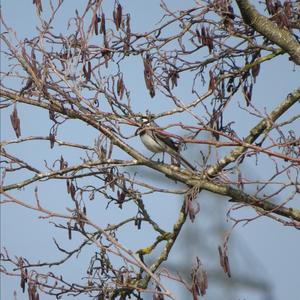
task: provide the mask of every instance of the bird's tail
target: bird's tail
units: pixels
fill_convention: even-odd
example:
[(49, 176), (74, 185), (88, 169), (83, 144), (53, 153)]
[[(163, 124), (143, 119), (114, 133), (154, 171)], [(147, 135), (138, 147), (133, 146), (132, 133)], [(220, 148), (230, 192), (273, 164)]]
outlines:
[(196, 171), (196, 168), (190, 163), (180, 154), (178, 152), (172, 151), (172, 153), (169, 153), (169, 154), (183, 165), (187, 168), (193, 171)]

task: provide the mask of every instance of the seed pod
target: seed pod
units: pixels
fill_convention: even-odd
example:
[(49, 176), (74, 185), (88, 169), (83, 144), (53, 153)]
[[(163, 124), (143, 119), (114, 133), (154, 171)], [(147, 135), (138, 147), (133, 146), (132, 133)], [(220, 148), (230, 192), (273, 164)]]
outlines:
[(202, 41), (201, 38), (201, 35), (198, 29), (196, 29), (196, 35), (199, 43), (203, 42)]
[(121, 77), (119, 77), (117, 83), (117, 93), (119, 97), (120, 95), (120, 99), (122, 99), (124, 92), (125, 88), (124, 87), (123, 78)]
[(131, 15), (127, 14), (126, 23), (126, 36), (124, 40), (124, 44), (123, 49), (126, 56), (130, 46), (131, 31), (130, 24), (130, 16)]
[(256, 77), (258, 76), (260, 69), (260, 64), (255, 64), (251, 69), (251, 73), (253, 77), (254, 81), (255, 84), (256, 81)]
[(106, 30), (105, 19), (105, 15), (106, 14), (102, 13), (101, 18), (100, 33), (104, 33), (102, 34), (106, 35)]
[(284, 7), (284, 12), (288, 19), (289, 18), (292, 16), (292, 6), (291, 1), (287, 0), (286, 0), (283, 5)]
[(209, 90), (214, 90), (216, 86), (216, 79), (212, 71), (210, 69), (209, 74), (210, 78), (209, 85)]
[(71, 181), (70, 186), (70, 193), (71, 197), (75, 202), (75, 198), (76, 190), (74, 185)]
[(87, 77), (88, 79), (88, 74), (85, 64), (83, 66), (83, 73), (86, 80), (88, 80)]
[(177, 71), (176, 70), (172, 70), (171, 72), (170, 70), (169, 76), (169, 80), (170, 80), (172, 85), (172, 89), (175, 87), (173, 86), (177, 86), (177, 79), (179, 79), (179, 75)]
[(94, 28), (95, 35), (98, 35), (99, 34), (98, 29), (98, 23), (99, 23), (101, 19), (99, 18), (97, 14), (96, 13), (93, 17), (93, 21), (92, 21)]
[(220, 261), (220, 264), (224, 271), (228, 276), (229, 277), (231, 277), (231, 273), (230, 269), (229, 260), (226, 251), (227, 250), (223, 247), (219, 246), (218, 249)]
[(20, 118), (19, 120), (17, 109), (15, 104), (12, 114), (10, 116), (12, 126), (17, 137), (18, 139), (21, 135), (20, 120)]
[(122, 7), (119, 3), (113, 13), (113, 19), (116, 26), (116, 28), (118, 31), (122, 22)]
[(152, 68), (150, 56), (148, 55), (147, 54), (143, 61), (144, 63), (144, 77), (147, 89), (148, 89), (152, 98), (155, 96), (154, 82), (153, 77), (153, 73), (154, 73)]
[(49, 134), (50, 148), (52, 149), (54, 147), (55, 141), (55, 135), (52, 133)]
[(68, 237), (70, 241), (72, 238), (72, 231), (70, 222), (67, 222), (68, 230)]

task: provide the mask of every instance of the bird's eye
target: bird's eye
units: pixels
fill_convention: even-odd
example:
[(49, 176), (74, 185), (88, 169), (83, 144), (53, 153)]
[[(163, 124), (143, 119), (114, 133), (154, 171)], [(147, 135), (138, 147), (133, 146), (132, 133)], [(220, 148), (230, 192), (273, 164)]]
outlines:
[(148, 118), (144, 117), (142, 117), (141, 120), (142, 123), (149, 123), (149, 122)]

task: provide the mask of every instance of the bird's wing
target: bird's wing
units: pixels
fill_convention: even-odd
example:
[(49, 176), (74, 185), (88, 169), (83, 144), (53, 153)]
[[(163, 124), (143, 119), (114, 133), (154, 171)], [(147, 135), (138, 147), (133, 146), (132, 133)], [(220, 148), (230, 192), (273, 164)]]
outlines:
[(175, 143), (168, 135), (166, 132), (164, 135), (164, 131), (160, 129), (159, 128), (158, 124), (153, 121), (151, 123), (155, 128), (150, 129), (152, 130), (153, 138), (157, 140), (157, 142), (162, 144), (162, 145), (166, 144), (169, 148), (169, 149), (168, 153), (176, 159), (180, 161), (186, 167), (194, 171), (197, 169), (189, 163), (182, 155), (180, 155), (178, 146)]
[(179, 148), (178, 147), (170, 137), (162, 133), (164, 132), (160, 130), (161, 131), (154, 131), (155, 137), (160, 140), (161, 140), (161, 143), (163, 143), (167, 145), (170, 149), (171, 150), (167, 151), (168, 153), (180, 162), (187, 168), (194, 171), (197, 169), (189, 163), (179, 152)]
[(164, 143), (174, 151), (178, 152), (178, 147), (170, 137), (166, 134), (164, 134), (162, 130), (154, 130), (154, 133), (157, 139), (158, 139), (163, 143)]

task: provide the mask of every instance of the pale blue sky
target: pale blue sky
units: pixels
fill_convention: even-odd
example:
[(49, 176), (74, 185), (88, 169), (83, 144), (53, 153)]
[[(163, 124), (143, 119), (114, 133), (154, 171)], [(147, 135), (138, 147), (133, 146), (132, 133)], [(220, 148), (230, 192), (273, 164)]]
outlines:
[[(273, 300), (290, 299), (295, 299), (299, 296), (300, 240), (299, 231), (282, 225), (266, 218), (260, 218), (244, 227), (240, 226), (236, 228), (233, 234), (234, 243), (239, 246), (230, 250), (233, 261), (237, 260), (240, 266), (232, 265), (233, 271), (240, 268), (251, 277), (253, 269), (272, 285)], [(1, 247), (6, 247), (11, 253), (34, 259), (39, 259), (53, 260), (56, 256), (56, 250), (52, 241), (53, 235), (61, 241), (67, 237), (48, 223), (38, 218), (39, 215), (15, 206), (6, 206), (1, 208)], [(299, 84), (299, 67), (293, 72), (294, 66), (284, 56), (262, 66), (255, 92), (255, 100), (260, 103), (262, 108), (265, 104), (270, 110)], [(33, 5), (31, 0), (2, 0), (2, 9), (4, 17), (8, 24), (15, 29), (19, 37), (31, 36), (35, 28), (35, 17)], [(131, 15), (132, 27), (141, 31), (149, 29), (152, 25), (160, 20), (159, 7), (159, 1), (141, 1), (135, 0), (126, 2), (126, 8), (130, 13), (134, 7), (135, 12)], [(49, 151), (49, 143), (42, 144), (38, 142), (33, 144), (28, 144), (16, 149), (15, 153), (26, 159), (42, 161), (46, 153), (48, 161), (52, 161), (60, 154), (68, 153), (68, 159), (75, 162), (80, 154), (78, 150), (66, 151), (56, 146), (55, 151)], [(32, 119), (32, 108), (25, 107), (19, 110), (21, 118), (23, 135), (47, 135), (50, 127), (47, 113), (39, 110)], [(79, 141), (88, 145), (92, 145), (97, 133), (76, 121), (65, 125), (64, 130), (60, 129), (60, 137), (74, 142)], [(64, 182), (45, 183), (40, 189), (42, 200), (48, 207), (55, 209), (63, 209), (71, 203), (60, 197), (58, 190), (66, 188)], [(175, 199), (164, 198), (164, 204), (158, 199), (148, 199), (149, 210), (158, 218), (163, 219), (166, 226), (170, 226), (173, 220), (166, 218), (166, 211), (169, 217), (176, 214), (181, 198)], [(138, 74), (134, 65), (128, 73), (126, 82), (131, 91), (131, 96), (135, 98), (150, 98), (145, 92), (142, 74)], [(113, 223), (122, 215), (126, 216), (127, 212), (123, 210), (117, 215), (109, 215), (110, 209), (105, 210), (105, 203), (91, 203), (91, 210), (93, 218)], [(14, 280), (1, 277), (1, 299), (13, 299), (13, 291), (17, 290), (18, 300), (23, 299), (19, 285)], [(198, 217), (199, 226), (205, 226), (205, 221), (213, 217), (209, 215), (209, 209), (202, 202), (207, 201), (223, 201), (211, 195), (207, 195), (199, 200), (204, 208)], [(1, 139), (14, 138), (14, 134), (9, 122), (9, 114), (1, 112)], [(73, 261), (66, 273), (69, 278), (77, 278), (77, 274), (82, 272), (82, 264), (87, 258), (83, 257), (79, 263)], [(235, 123), (241, 125), (240, 131), (246, 133), (253, 124), (244, 119), (243, 115), (235, 114)], [(268, 175), (270, 170), (261, 170), (259, 166), (245, 165), (249, 173), (260, 178)], [(142, 231), (136, 235), (123, 233), (128, 246), (145, 237)], [(27, 188), (17, 195), (31, 200), (35, 185)], [(245, 292), (241, 290), (234, 299), (252, 299), (250, 291)], [(248, 261), (238, 259), (242, 251), (249, 251), (254, 258)], [(151, 102), (150, 106), (155, 112), (161, 103)], [(217, 251), (215, 257), (216, 262), (205, 261), (206, 264), (218, 264)], [(175, 250), (173, 261), (182, 259)], [(3, 67), (7, 64), (4, 55), (1, 59)], [(61, 19), (57, 25), (66, 21), (62, 12)], [(76, 241), (72, 240), (68, 245), (69, 248)], [(180, 6), (182, 1), (174, 1)], [(137, 58), (135, 64), (142, 63)], [(144, 109), (141, 101), (140, 111)], [(212, 291), (208, 290), (208, 295), (212, 295)], [(68, 11), (67, 2), (65, 12)], [(48, 299), (42, 295), (41, 299)], [(223, 213), (222, 218), (227, 218)], [(185, 93), (184, 87), (181, 93)], [(15, 182), (16, 178), (10, 179)], [(156, 209), (159, 204), (160, 210)], [(297, 104), (296, 109), (300, 110)], [(245, 212), (241, 211), (240, 216)]]

